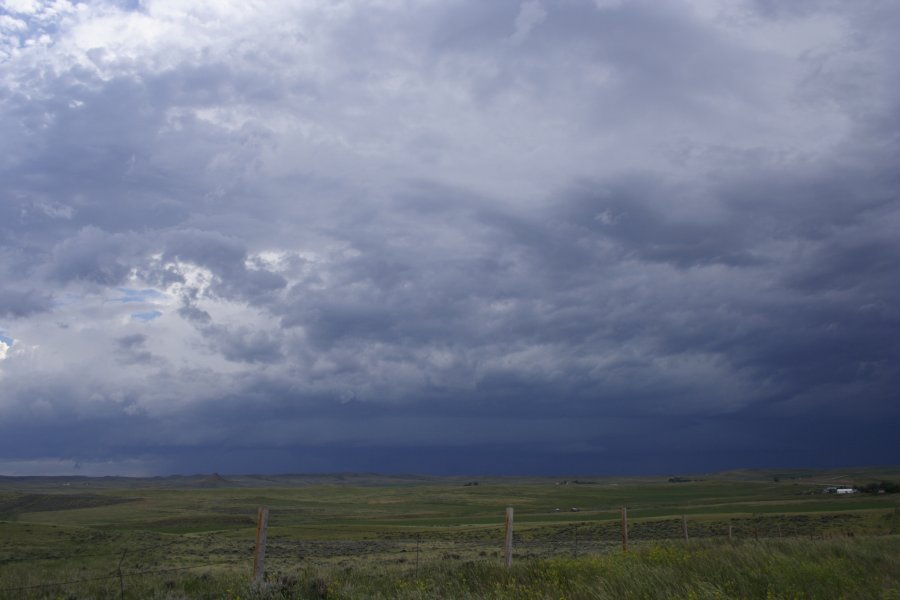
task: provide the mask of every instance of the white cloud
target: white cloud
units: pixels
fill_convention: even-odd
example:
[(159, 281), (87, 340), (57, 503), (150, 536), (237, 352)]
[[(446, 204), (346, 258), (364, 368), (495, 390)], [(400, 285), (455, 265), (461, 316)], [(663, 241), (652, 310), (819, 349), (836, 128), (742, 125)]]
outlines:
[(29, 15), (37, 12), (42, 3), (40, 0), (4, 0), (4, 8), (14, 13)]
[(27, 29), (27, 24), (24, 20), (17, 19), (8, 15), (0, 15), (0, 29), (11, 31), (22, 31)]

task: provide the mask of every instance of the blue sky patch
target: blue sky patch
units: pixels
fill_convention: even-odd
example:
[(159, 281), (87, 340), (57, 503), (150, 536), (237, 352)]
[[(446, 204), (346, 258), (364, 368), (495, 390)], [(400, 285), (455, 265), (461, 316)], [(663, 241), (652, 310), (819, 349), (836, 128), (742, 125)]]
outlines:
[(161, 311), (154, 310), (152, 311), (134, 313), (131, 315), (131, 319), (143, 322), (149, 322), (154, 320), (162, 315)]

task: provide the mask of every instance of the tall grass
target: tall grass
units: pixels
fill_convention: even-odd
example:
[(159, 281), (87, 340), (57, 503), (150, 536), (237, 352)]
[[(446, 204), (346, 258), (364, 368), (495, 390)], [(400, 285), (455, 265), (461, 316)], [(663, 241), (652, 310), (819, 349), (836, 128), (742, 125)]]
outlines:
[[(321, 592), (324, 583), (328, 598), (351, 599), (375, 598), (422, 599), (437, 598), (535, 600), (544, 599), (649, 600), (682, 598), (694, 600), (751, 599), (795, 600), (900, 598), (900, 541), (896, 538), (816, 541), (795, 540), (752, 542), (734, 544), (705, 542), (653, 544), (633, 552), (572, 559), (550, 559), (517, 563), (509, 571), (496, 562), (433, 565), (420, 571), (418, 579), (402, 572), (334, 571), (314, 576), (320, 578), (317, 591), (308, 586), (292, 597), (310, 598), (325, 597)], [(272, 588), (272, 596), (278, 597), (278, 588)]]
[[(900, 600), (900, 536), (822, 540), (779, 540), (728, 542), (653, 543), (629, 552), (582, 557), (516, 561), (511, 569), (504, 568), (499, 560), (433, 562), (418, 569), (406, 564), (389, 567), (356, 563), (351, 567), (303, 567), (272, 574), (263, 585), (250, 584), (246, 572), (228, 568), (125, 578), (124, 597), (129, 599), (184, 600), (195, 598), (242, 600), (333, 599), (340, 600), (384, 599), (599, 600), (642, 600), (681, 599), (696, 600), (761, 599), (772, 600), (889, 599)], [(0, 597), (22, 599), (34, 598), (67, 600), (120, 598), (122, 591), (118, 580), (106, 580), (61, 587), (17, 591)]]

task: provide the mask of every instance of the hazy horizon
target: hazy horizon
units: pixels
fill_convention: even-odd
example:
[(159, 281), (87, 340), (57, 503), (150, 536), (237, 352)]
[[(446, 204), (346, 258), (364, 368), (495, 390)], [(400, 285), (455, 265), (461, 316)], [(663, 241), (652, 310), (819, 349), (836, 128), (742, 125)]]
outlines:
[(895, 464), (871, 464), (829, 468), (815, 468), (799, 466), (777, 468), (763, 467), (745, 467), (716, 471), (639, 473), (618, 473), (610, 474), (587, 472), (564, 472), (539, 474), (519, 473), (502, 474), (473, 472), (469, 473), (436, 474), (409, 472), (350, 471), (320, 472), (270, 472), (185, 472), (138, 475), (119, 474), (87, 475), (77, 473), (15, 474), (0, 473), (0, 478), (17, 479), (27, 478), (32, 479), (124, 479), (147, 480), (180, 478), (204, 481), (216, 476), (227, 482), (244, 478), (264, 480), (282, 478), (308, 478), (312, 479), (341, 478), (352, 484), (356, 479), (377, 478), (402, 481), (419, 479), (428, 480), (450, 479), (471, 482), (507, 479), (547, 479), (574, 485), (589, 485), (602, 482), (578, 478), (591, 478), (595, 480), (624, 479), (649, 479), (679, 477), (711, 477), (748, 472), (758, 472), (769, 477), (774, 475), (784, 478), (785, 483), (812, 477), (825, 476), (850, 478), (860, 472), (892, 470), (899, 467)]

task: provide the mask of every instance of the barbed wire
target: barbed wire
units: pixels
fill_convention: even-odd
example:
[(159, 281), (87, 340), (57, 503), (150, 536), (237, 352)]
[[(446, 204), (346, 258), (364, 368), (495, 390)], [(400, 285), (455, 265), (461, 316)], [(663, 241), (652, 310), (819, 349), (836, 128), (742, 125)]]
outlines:
[[(423, 551), (458, 550), (462, 548), (495, 549), (503, 545), (494, 540), (474, 540), (448, 536), (437, 537), (432, 532), (427, 537), (411, 538), (392, 538), (361, 540), (280, 540), (269, 544), (269, 551), (273, 554), (301, 551), (311, 548), (358, 548), (365, 551), (376, 551), (390, 549), (410, 552), (416, 545)], [(586, 526), (583, 530), (574, 530), (569, 526), (563, 528), (564, 534), (526, 535), (514, 534), (515, 546), (566, 547), (575, 543), (582, 544), (603, 544), (614, 543), (620, 539), (618, 532), (595, 531)], [(118, 556), (124, 549), (133, 556), (176, 546), (184, 546), (187, 551), (197, 542), (191, 539), (178, 539), (160, 543), (146, 544), (135, 547), (116, 544), (117, 548), (99, 552), (62, 554), (56, 553), (34, 556), (17, 556), (0, 558), (0, 564), (21, 563), (55, 560), (63, 560)], [(681, 532), (674, 531), (645, 537), (637, 528), (630, 528), (630, 534), (633, 540), (660, 540), (681, 539)], [(734, 526), (733, 535), (755, 535), (754, 529)], [(775, 537), (791, 537), (806, 536), (807, 532), (791, 529)], [(243, 543), (235, 541), (228, 548), (218, 550), (234, 552), (247, 547)], [(188, 555), (197, 555), (202, 552), (192, 552)], [(723, 534), (723, 532), (703, 532)]]
[[(460, 538), (459, 532), (428, 532), (422, 536), (397, 538), (390, 535), (383, 538), (360, 540), (345, 539), (335, 540), (301, 540), (288, 539), (270, 540), (269, 549), (271, 558), (280, 561), (299, 558), (309, 565), (328, 564), (328, 559), (361, 557), (367, 554), (381, 555), (421, 553), (426, 556), (438, 552), (455, 559), (473, 552), (486, 549), (502, 554), (502, 544), (493, 540)], [(618, 543), (618, 534), (613, 529), (616, 525), (587, 522), (569, 523), (555, 527), (544, 527), (540, 530), (514, 534), (514, 545), (517, 550), (528, 552), (532, 558), (537, 550), (540, 557), (574, 553), (585, 554), (608, 549)], [(102, 552), (0, 558), (0, 564), (115, 556), (126, 552), (132, 556), (144, 554), (180, 545), (187, 551), (192, 550), (198, 542), (209, 542), (213, 535), (204, 539), (182, 538), (132, 547), (127, 546), (127, 540), (117, 541), (115, 549)], [(249, 560), (236, 558), (186, 566), (114, 572), (106, 575), (4, 588), (0, 588), (0, 594), (46, 588), (61, 587), (99, 581), (123, 579), (245, 563)], [(749, 526), (754, 520), (734, 520), (733, 535), (758, 539), (778, 537), (804, 537), (813, 532), (802, 532), (797, 527), (785, 534), (759, 531)], [(222, 548), (211, 549), (208, 545), (202, 552), (208, 555), (239, 551), (248, 547), (247, 543), (236, 540), (217, 540), (224, 543)], [(677, 539), (681, 538), (680, 532), (658, 531), (652, 536), (637, 535), (631, 540), (638, 543)], [(700, 525), (698, 538), (723, 536), (724, 526), (713, 527)], [(311, 549), (336, 550), (328, 556), (303, 555)], [(641, 527), (636, 524), (630, 528), (632, 535)], [(199, 552), (186, 552), (187, 556), (199, 556)], [(670, 518), (674, 523), (681, 523), (680, 519)], [(348, 548), (360, 551), (345, 553)], [(298, 558), (291, 553), (301, 553)]]

